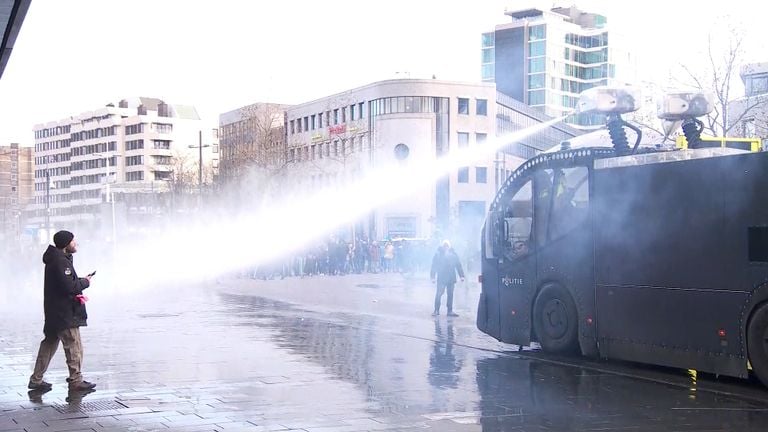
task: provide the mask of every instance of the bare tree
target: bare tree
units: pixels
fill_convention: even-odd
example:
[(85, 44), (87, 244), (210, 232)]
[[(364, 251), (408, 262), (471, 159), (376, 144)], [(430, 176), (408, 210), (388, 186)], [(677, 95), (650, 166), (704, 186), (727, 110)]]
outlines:
[(170, 180), (168, 182), (170, 192), (176, 195), (182, 195), (187, 194), (193, 191), (197, 184), (198, 172), (197, 161), (193, 159), (192, 155), (188, 152), (175, 149), (173, 152)]
[(267, 103), (257, 103), (238, 109), (238, 120), (222, 126), (221, 157), (220, 176), (223, 181), (236, 189), (240, 199), (245, 199), (249, 201), (260, 200), (281, 185), (279, 179), (285, 171), (287, 163), (284, 128), (284, 105)]
[(740, 31), (731, 29), (726, 46), (721, 49), (713, 45), (713, 36), (709, 34), (706, 54), (707, 66), (700, 69), (694, 69), (686, 65), (680, 65), (686, 78), (678, 82), (714, 94), (714, 108), (704, 121), (706, 130), (716, 136), (728, 136), (735, 126), (740, 124), (743, 119), (749, 116), (753, 109), (761, 104), (761, 100), (750, 101), (741, 109), (736, 112), (730, 110), (730, 104), (736, 97), (738, 81), (738, 71), (743, 61), (744, 51), (744, 36)]

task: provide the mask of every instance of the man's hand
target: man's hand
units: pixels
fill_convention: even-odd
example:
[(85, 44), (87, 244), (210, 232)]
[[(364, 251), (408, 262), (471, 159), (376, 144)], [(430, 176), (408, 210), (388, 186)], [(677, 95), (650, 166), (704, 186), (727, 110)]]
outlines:
[(84, 278), (90, 283), (92, 276), (90, 275), (88, 275)]
[(463, 282), (465, 281), (465, 278), (464, 277), (460, 277), (460, 281)]

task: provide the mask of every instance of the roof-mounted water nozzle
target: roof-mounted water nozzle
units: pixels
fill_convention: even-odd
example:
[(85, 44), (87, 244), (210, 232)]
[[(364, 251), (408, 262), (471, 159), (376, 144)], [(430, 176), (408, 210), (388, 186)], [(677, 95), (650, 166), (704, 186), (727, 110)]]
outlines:
[[(627, 86), (618, 87), (606, 86), (592, 88), (581, 93), (578, 105), (578, 111), (582, 113), (591, 112), (605, 114), (607, 118), (607, 127), (616, 153), (621, 155), (632, 153), (637, 150), (642, 138), (642, 133), (640, 129), (626, 122), (621, 118), (621, 114), (632, 112), (639, 109), (640, 93), (638, 89)], [(634, 147), (630, 152), (625, 127), (632, 129), (638, 135)]]
[(714, 109), (713, 98), (711, 93), (696, 91), (674, 91), (666, 94), (658, 103), (657, 116), (664, 121), (682, 124), (682, 128), (688, 144), (688, 148), (698, 148), (701, 144), (701, 134), (704, 128), (704, 124), (697, 118), (708, 114)]

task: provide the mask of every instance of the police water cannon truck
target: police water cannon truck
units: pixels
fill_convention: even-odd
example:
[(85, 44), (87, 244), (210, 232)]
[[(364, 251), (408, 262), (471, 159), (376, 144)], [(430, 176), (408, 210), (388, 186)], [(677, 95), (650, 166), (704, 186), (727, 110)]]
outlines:
[[(629, 87), (597, 87), (583, 93), (578, 105), (580, 111), (605, 114), (612, 146), (607, 147), (585, 136), (586, 143), (539, 155), (523, 163), (504, 182), (491, 205), (482, 232), (482, 273), (477, 328), (501, 341), (525, 347), (536, 341), (544, 351), (648, 363), (745, 378), (752, 373), (768, 386), (768, 153), (699, 146), (703, 125), (699, 118), (712, 111), (712, 97), (702, 92), (671, 92), (658, 105), (658, 115), (663, 121), (680, 123), (689, 145), (685, 149), (643, 144), (640, 129), (622, 119), (622, 115), (639, 109), (638, 92)], [(636, 137), (630, 148), (627, 131)]]

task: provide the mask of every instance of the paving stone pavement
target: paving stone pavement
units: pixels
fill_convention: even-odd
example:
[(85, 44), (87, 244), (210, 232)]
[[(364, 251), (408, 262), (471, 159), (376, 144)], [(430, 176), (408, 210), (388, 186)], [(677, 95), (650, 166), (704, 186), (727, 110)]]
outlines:
[(68, 394), (62, 349), (58, 352), (46, 377), (55, 387), (44, 395), (29, 394), (25, 388), (41, 334), (42, 321), (39, 295), (22, 295), (0, 305), (4, 327), (0, 339), (0, 431), (249, 431), (369, 431), (390, 430), (487, 431), (628, 430), (766, 430), (768, 426), (768, 396), (750, 383), (725, 384), (728, 391), (718, 392), (684, 384), (691, 380), (674, 372), (637, 372), (646, 375), (657, 373), (670, 379), (662, 383), (597, 368), (576, 366), (517, 353), (513, 349), (486, 338), (473, 328), (474, 288), (469, 284), (457, 290), (458, 319), (430, 318), (431, 287), (422, 280), (408, 280), (394, 274), (266, 281), (232, 280), (211, 281), (200, 286), (175, 287), (151, 292), (91, 292), (89, 327), (82, 329), (85, 353), (84, 376), (99, 385), (91, 394)]

